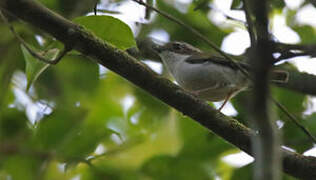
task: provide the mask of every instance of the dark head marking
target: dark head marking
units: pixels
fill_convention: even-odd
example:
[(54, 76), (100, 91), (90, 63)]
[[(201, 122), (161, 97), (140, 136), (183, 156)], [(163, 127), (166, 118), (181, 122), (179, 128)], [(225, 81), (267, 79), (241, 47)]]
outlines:
[(194, 47), (187, 43), (183, 42), (179, 42), (175, 41), (176, 42), (170, 42), (166, 44), (163, 46), (159, 47), (158, 52), (169, 51), (170, 51), (181, 54), (192, 54), (201, 52), (200, 50)]

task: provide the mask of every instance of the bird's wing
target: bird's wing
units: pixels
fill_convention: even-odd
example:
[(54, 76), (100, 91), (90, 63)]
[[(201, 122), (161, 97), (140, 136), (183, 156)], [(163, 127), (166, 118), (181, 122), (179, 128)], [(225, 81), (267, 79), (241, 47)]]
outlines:
[[(194, 64), (202, 64), (206, 62), (211, 62), (222, 65), (227, 66), (228, 66), (234, 69), (238, 69), (238, 67), (231, 61), (225, 58), (208, 54), (196, 54), (191, 56), (185, 60), (187, 63)], [(249, 70), (249, 65), (243, 62), (235, 62), (238, 64), (243, 68), (246, 68), (244, 69)]]
[[(239, 67), (238, 67), (231, 61), (223, 57), (211, 55), (206, 53), (204, 54), (199, 54), (193, 55), (186, 59), (185, 61), (190, 64), (202, 64), (207, 62), (211, 62), (213, 63), (222, 65), (230, 67), (234, 69), (239, 69)], [(272, 73), (272, 78), (271, 82), (278, 83), (287, 83), (289, 78), (289, 72), (282, 70), (280, 70), (274, 69)], [(248, 71), (251, 69), (249, 64), (242, 62), (235, 62), (238, 64), (243, 68)]]

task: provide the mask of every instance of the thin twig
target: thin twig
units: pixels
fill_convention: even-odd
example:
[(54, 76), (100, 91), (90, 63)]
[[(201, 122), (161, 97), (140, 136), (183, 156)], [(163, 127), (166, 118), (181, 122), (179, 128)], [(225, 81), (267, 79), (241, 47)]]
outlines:
[(88, 160), (90, 161), (95, 160), (102, 157), (113, 155), (121, 152), (127, 149), (135, 146), (140, 144), (140, 143), (144, 141), (140, 139), (136, 139), (136, 140), (128, 142), (125, 142), (122, 144), (101, 154), (95, 155), (90, 159)]
[(304, 52), (296, 52), (298, 53), (291, 52), (287, 52), (282, 54), (281, 53), (281, 57), (280, 55), (279, 57), (275, 59), (274, 63), (276, 63), (282, 60), (291, 58), (301, 56), (308, 56), (310, 55)]
[(251, 14), (248, 4), (247, 0), (243, 0), (243, 7), (246, 17), (247, 23), (247, 27), (249, 34), (251, 42), (251, 45), (255, 45), (256, 41), (257, 41), (256, 38), (255, 30), (253, 22), (251, 18)]
[(314, 52), (316, 48), (316, 44), (307, 44), (303, 45), (297, 44), (291, 44), (279, 43), (275, 43), (275, 47), (279, 50), (299, 50), (306, 51), (308, 52), (314, 50)]
[(58, 63), (68, 52), (72, 50), (72, 48), (71, 48), (66, 45), (65, 46), (64, 48), (55, 59), (51, 60), (47, 59), (38, 53), (33, 50), (23, 39), (23, 38), (19, 36), (19, 35), (15, 30), (13, 26), (11, 24), (3, 14), (1, 10), (0, 13), (0, 15), (3, 20), (8, 26), (10, 30), (14, 36), (26, 49), (32, 56), (39, 60), (48, 64), (54, 65)]
[(96, 3), (93, 9), (95, 17), (97, 15), (97, 11), (98, 11), (97, 7), (98, 3)]
[(275, 99), (272, 97), (270, 97), (275, 104), (276, 104), (278, 108), (282, 110), (290, 119), (290, 120), (295, 123), (294, 124), (300, 128), (310, 139), (310, 140), (316, 144), (316, 138), (309, 132), (307, 128), (306, 128), (302, 125), (301, 125), (295, 116), (288, 111), (286, 107), (285, 107)]
[(94, 15), (97, 15), (97, 12), (105, 13), (110, 14), (122, 14), (122, 12), (105, 9), (103, 9), (97, 8), (99, 9), (94, 9)]
[(216, 11), (220, 13), (226, 18), (230, 20), (238, 22), (244, 25), (245, 26), (247, 26), (247, 22), (244, 21), (233, 17), (227, 14), (222, 10), (214, 6), (209, 5), (209, 8), (212, 10)]
[(301, 45), (293, 44), (278, 43), (280, 42), (274, 44), (274, 51), (277, 52), (281, 53), (281, 56), (275, 59), (274, 63), (281, 61), (281, 60), (295, 57), (300, 56), (305, 56), (316, 57), (316, 53), (315, 48), (316, 50), (316, 45), (314, 44)]
[(241, 20), (228, 15), (223, 12), (221, 12), (224, 17), (229, 20), (235, 21), (240, 23), (244, 26), (247, 27), (247, 23)]

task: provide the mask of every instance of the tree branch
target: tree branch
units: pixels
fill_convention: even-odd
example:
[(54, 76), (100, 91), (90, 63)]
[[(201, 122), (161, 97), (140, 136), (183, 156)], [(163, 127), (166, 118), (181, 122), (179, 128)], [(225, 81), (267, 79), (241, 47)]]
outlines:
[(247, 22), (247, 27), (250, 38), (251, 43), (253, 46), (256, 42), (256, 38), (255, 29), (252, 18), (251, 19), (251, 14), (248, 2), (248, 0), (243, 0), (243, 8), (246, 16)]
[(298, 44), (291, 44), (279, 43), (275, 43), (275, 45), (276, 49), (281, 50), (300, 50), (308, 52), (313, 52), (315, 55), (316, 51), (316, 44), (306, 44), (302, 45)]
[(276, 84), (281, 87), (282, 87), (299, 92), (305, 94), (314, 95), (315, 97), (316, 93), (316, 76), (311, 74), (306, 73), (302, 73), (295, 70), (286, 69), (289, 73), (290, 74), (289, 78), (288, 83), (282, 83)]
[[(74, 49), (91, 58), (98, 63), (110, 69), (151, 94), (162, 101), (188, 116), (242, 150), (252, 155), (250, 143), (250, 138), (255, 136), (254, 132), (241, 124), (237, 121), (218, 112), (206, 103), (199, 100), (188, 94), (170, 81), (158, 75), (137, 60), (126, 53), (102, 41), (86, 31), (79, 26), (65, 19), (32, 0), (2, 0), (0, 3), (1, 8), (13, 14), (34, 26), (39, 28), (65, 44), (71, 43)], [(284, 171), (296, 177), (308, 179), (312, 179), (316, 178), (316, 158), (312, 157), (306, 157), (296, 153), (290, 152), (286, 150), (282, 150), (283, 156)]]
[(273, 62), (275, 63), (282, 60), (299, 56), (307, 56), (316, 57), (316, 44), (306, 44), (302, 45), (296, 44), (274, 43), (274, 52), (278, 52), (282, 55)]
[[(272, 115), (271, 107), (269, 83), (270, 76), (273, 63), (272, 48), (271, 49), (270, 35), (268, 29), (268, 0), (257, 0), (250, 3), (250, 1), (244, 0), (244, 6), (246, 10), (248, 29), (252, 39), (249, 58), (252, 69), (253, 79), (253, 87), (250, 110), (249, 112), (252, 124), (257, 131), (258, 129), (258, 136), (253, 137), (253, 148), (256, 161), (254, 169), (254, 179), (259, 180), (280, 180), (281, 160), (281, 155), (279, 147), (280, 145), (280, 139), (276, 125)], [(255, 21), (253, 23), (251, 18), (250, 9), (251, 9), (255, 17)], [(254, 43), (255, 38), (254, 35), (257, 35)], [(249, 26), (253, 24), (255, 26)]]

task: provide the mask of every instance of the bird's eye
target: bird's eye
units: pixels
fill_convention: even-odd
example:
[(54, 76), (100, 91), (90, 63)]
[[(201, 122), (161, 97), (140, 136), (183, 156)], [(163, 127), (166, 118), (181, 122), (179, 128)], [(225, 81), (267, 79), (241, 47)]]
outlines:
[(181, 50), (182, 49), (181, 44), (175, 43), (173, 46), (175, 50)]

